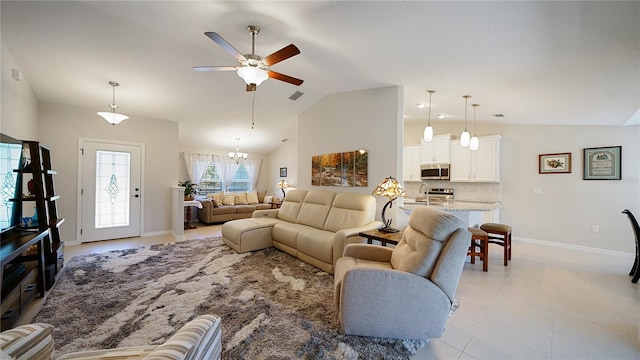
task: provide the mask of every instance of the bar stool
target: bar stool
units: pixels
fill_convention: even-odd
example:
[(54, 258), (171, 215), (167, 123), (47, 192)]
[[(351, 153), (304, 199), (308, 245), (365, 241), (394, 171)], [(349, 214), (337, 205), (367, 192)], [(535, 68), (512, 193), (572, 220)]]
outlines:
[[(469, 227), (468, 230), (472, 235), (471, 240), (471, 244), (469, 248), (468, 254), (471, 258), (471, 264), (475, 264), (475, 257), (478, 256), (483, 262), (483, 271), (486, 272), (488, 271), (488, 242), (489, 238), (488, 233), (480, 229)], [(480, 252), (476, 252), (477, 248), (480, 248)]]
[(488, 242), (503, 246), (504, 250), (504, 266), (508, 266), (508, 261), (511, 260), (511, 227), (507, 225), (495, 223), (485, 223), (480, 226), (480, 229), (484, 230), (488, 234), (489, 238)]

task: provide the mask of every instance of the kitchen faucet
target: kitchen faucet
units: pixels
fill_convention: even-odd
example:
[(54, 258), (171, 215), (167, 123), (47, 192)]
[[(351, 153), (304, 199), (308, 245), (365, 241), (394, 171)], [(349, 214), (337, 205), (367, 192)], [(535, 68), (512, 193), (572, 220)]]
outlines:
[[(425, 182), (423, 182), (420, 187), (418, 192), (420, 193), (418, 194), (422, 193), (425, 195), (426, 201), (426, 205), (429, 205), (429, 197), (428, 192), (429, 188), (427, 183)], [(425, 191), (423, 193), (422, 190), (423, 186), (425, 187)]]

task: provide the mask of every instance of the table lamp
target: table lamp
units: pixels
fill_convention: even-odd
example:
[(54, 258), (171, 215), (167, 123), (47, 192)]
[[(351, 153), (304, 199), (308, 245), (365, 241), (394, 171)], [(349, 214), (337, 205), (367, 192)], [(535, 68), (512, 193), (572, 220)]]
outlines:
[(390, 226), (392, 221), (392, 219), (386, 220), (385, 216), (385, 212), (387, 208), (392, 206), (392, 203), (396, 198), (405, 196), (406, 192), (396, 179), (390, 176), (382, 181), (374, 190), (372, 193), (373, 195), (384, 196), (389, 197), (389, 201), (384, 205), (381, 215), (382, 221), (386, 225), (378, 230), (389, 233), (395, 233), (400, 231), (395, 229)]
[(284, 188), (285, 189), (290, 187), (286, 180), (283, 179), (279, 181), (279, 183), (275, 186), (278, 188), (282, 189), (283, 195), (283, 201), (286, 195)]

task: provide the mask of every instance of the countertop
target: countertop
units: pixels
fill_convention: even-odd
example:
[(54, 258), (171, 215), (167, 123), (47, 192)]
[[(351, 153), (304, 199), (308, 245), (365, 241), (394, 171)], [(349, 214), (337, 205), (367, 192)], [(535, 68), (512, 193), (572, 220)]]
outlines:
[(487, 203), (463, 201), (459, 201), (455, 200), (428, 205), (424, 202), (417, 202), (413, 199), (404, 199), (404, 204), (400, 208), (406, 212), (412, 211), (415, 207), (422, 206), (429, 206), (438, 209), (448, 211), (457, 211), (461, 212), (478, 211), (491, 211), (499, 209), (502, 205), (498, 202), (492, 203)]

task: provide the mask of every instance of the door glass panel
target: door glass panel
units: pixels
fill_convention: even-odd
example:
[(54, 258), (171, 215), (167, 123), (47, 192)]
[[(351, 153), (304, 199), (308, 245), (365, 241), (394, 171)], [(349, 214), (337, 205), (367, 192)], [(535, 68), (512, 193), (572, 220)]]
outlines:
[(106, 228), (129, 225), (130, 197), (130, 163), (131, 157), (129, 152), (106, 151), (98, 150), (96, 153), (96, 171), (95, 228)]

